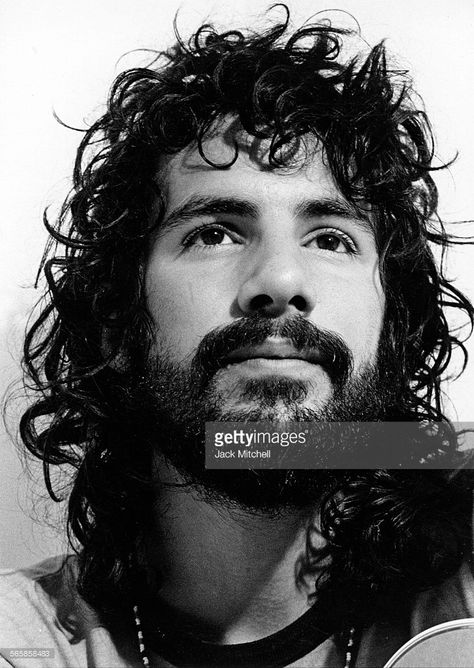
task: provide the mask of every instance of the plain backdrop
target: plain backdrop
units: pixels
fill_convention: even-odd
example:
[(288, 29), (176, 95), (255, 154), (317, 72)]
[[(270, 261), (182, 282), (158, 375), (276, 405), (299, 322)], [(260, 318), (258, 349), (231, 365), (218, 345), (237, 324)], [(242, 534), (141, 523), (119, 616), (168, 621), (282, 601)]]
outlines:
[[(261, 14), (271, 3), (266, 0), (240, 0), (215, 2), (195, 0), (179, 3), (172, 0), (44, 0), (2, 0), (0, 7), (0, 240), (0, 391), (4, 391), (19, 375), (20, 346), (28, 311), (40, 294), (32, 288), (45, 239), (41, 221), (44, 206), (59, 202), (68, 190), (75, 149), (82, 135), (56, 123), (52, 111), (71, 126), (84, 127), (101, 113), (110, 83), (120, 71), (143, 61), (143, 54), (122, 55), (138, 48), (163, 48), (173, 41), (172, 20), (179, 7), (179, 28), (184, 36), (204, 21), (212, 19), (220, 26), (253, 26), (262, 24)], [(436, 176), (441, 194), (441, 214), (448, 222), (474, 218), (472, 175), (474, 171), (474, 134), (472, 120), (474, 3), (470, 0), (346, 0), (323, 2), (288, 0), (295, 26), (322, 10), (337, 7), (357, 17), (364, 37), (371, 45), (385, 37), (400, 66), (409, 68), (435, 127), (439, 158), (448, 161), (458, 151), (460, 156), (450, 170)], [(61, 520), (65, 508), (45, 501), (38, 467), (32, 467), (33, 482), (24, 472), (10, 436), (0, 431), (0, 566), (24, 565), (66, 549)], [(446, 387), (452, 403), (448, 410), (451, 417), (466, 421), (473, 420), (474, 362), (460, 380)], [(455, 252), (450, 259), (450, 276), (474, 299), (474, 247)], [(10, 411), (10, 423), (15, 429), (15, 417), (22, 405), (19, 399)], [(46, 513), (57, 531), (39, 523)], [(352, 25), (348, 15), (339, 14), (345, 25)]]

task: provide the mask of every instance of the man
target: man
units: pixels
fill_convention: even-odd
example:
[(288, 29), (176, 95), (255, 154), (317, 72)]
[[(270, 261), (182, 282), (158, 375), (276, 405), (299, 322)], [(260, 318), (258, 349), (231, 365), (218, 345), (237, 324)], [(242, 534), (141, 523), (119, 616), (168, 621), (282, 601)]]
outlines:
[(64, 481), (50, 478), (54, 465), (73, 476), (68, 509), (69, 535), (79, 554), (3, 577), (2, 648), (20, 648), (20, 656), (4, 649), (0, 665), (35, 665), (21, 656), (21, 648), (41, 647), (51, 652), (34, 660), (42, 666), (307, 666), (382, 665), (412, 634), (447, 619), (474, 616), (472, 577), (466, 560), (470, 549), (470, 477), (438, 470), (336, 470), (324, 468), (327, 442), (313, 446), (322, 467), (310, 470), (213, 470), (204, 468), (205, 422), (295, 422), (439, 421), (441, 434), (400, 447), (400, 463), (410, 456), (444, 461), (458, 449), (455, 432), (442, 413), (440, 380), (459, 341), (448, 327), (444, 308), (454, 305), (473, 321), (473, 307), (436, 265), (429, 243), (447, 247), (449, 239), (436, 217), (437, 193), (431, 176), (432, 138), (425, 114), (414, 106), (404, 74), (389, 69), (382, 44), (360, 59), (344, 60), (340, 48), (356, 36), (321, 23), (291, 33), (288, 18), (262, 34), (219, 33), (207, 25), (146, 67), (121, 74), (112, 88), (107, 111), (86, 133), (77, 154), (73, 191), (55, 225), (46, 223), (59, 249), (43, 263), (50, 292), (25, 341), (25, 367), (40, 394), (23, 416), (20, 429), (25, 446), (43, 461), (47, 488), (54, 499)]

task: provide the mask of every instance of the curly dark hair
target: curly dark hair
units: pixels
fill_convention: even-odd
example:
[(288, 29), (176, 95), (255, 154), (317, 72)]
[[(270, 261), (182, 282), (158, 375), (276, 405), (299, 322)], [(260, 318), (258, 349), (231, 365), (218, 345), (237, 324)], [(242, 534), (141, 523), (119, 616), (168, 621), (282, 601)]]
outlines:
[[(72, 465), (74, 472), (67, 516), (71, 542), (80, 548), (79, 592), (102, 613), (118, 611), (131, 602), (136, 579), (129, 560), (151, 514), (151, 450), (136, 446), (136, 429), (121, 361), (141, 354), (153, 341), (153, 328), (144, 297), (143, 268), (150, 237), (162, 219), (164, 204), (156, 176), (159, 159), (195, 144), (204, 160), (219, 170), (230, 166), (210, 163), (202, 143), (219, 119), (234, 117), (249, 135), (270, 141), (269, 168), (285, 165), (306, 134), (315, 137), (342, 195), (357, 206), (369, 205), (376, 215), (380, 269), (386, 296), (386, 329), (388, 345), (398, 364), (401, 404), (406, 419), (443, 422), (454, 448), (457, 440), (443, 412), (441, 382), (456, 347), (468, 358), (458, 332), (449, 328), (446, 308), (461, 310), (473, 326), (474, 311), (468, 299), (450, 283), (432, 252), (433, 244), (444, 250), (457, 239), (447, 233), (437, 214), (437, 190), (432, 178), (434, 145), (431, 127), (405, 72), (389, 66), (383, 42), (366, 54), (343, 59), (342, 46), (358, 34), (321, 22), (290, 32), (288, 9), (285, 18), (259, 34), (203, 26), (185, 43), (180, 37), (173, 49), (158, 53), (148, 67), (131, 69), (119, 75), (111, 88), (106, 111), (84, 134), (75, 162), (73, 188), (54, 223), (44, 219), (52, 240), (42, 262), (48, 285), (39, 315), (27, 333), (24, 349), (24, 369), (38, 396), (21, 418), (20, 433), (26, 448), (43, 462), (46, 485), (53, 500), (60, 500), (50, 477), (51, 466)], [(408, 593), (440, 581), (458, 568), (469, 541), (469, 486), (461, 476), (449, 476), (443, 471), (372, 471), (356, 473), (339, 482), (322, 501), (322, 526), (332, 560), (320, 584), (323, 591), (348, 612), (405, 588)]]

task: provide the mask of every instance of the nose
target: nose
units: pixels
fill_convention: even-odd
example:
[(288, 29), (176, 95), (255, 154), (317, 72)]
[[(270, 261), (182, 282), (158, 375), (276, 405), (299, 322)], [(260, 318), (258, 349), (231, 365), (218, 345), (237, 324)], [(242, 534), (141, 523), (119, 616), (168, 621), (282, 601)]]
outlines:
[(273, 251), (269, 249), (262, 253), (257, 253), (254, 258), (252, 269), (242, 282), (239, 289), (237, 299), (240, 310), (247, 316), (259, 312), (270, 317), (277, 317), (290, 314), (308, 315), (314, 308), (314, 298), (310, 283), (307, 277), (300, 249), (292, 247), (287, 241), (286, 248), (280, 248)]

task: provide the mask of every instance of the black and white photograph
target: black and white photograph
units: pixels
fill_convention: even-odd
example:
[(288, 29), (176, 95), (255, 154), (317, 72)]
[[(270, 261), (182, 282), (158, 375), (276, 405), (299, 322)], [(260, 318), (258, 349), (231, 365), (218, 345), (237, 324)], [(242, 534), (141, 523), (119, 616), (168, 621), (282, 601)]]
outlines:
[(474, 667), (474, 171), (474, 4), (469, 0), (342, 0), (338, 3), (254, 0), (100, 0), (95, 2), (4, 0), (0, 7), (0, 185), (2, 206), (0, 260), (0, 668), (470, 668)]

